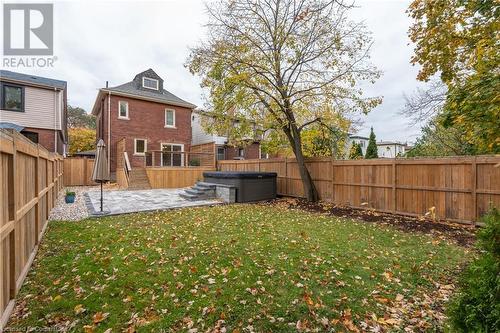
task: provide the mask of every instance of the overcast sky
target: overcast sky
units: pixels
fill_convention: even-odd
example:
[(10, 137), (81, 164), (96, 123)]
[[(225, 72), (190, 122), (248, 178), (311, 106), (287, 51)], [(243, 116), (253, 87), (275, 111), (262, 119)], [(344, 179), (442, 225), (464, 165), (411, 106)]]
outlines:
[[(99, 88), (103, 87), (108, 80), (111, 87), (130, 81), (137, 73), (152, 67), (165, 81), (165, 89), (199, 106), (204, 105), (198, 78), (192, 76), (184, 66), (190, 48), (206, 36), (203, 24), (207, 21), (203, 2), (195, 0), (153, 1), (86, 1), (54, 2), (55, 45), (54, 52), (58, 59), (52, 69), (18, 68), (19, 71), (68, 81), (68, 94), (69, 104), (82, 107), (90, 111)], [(378, 140), (414, 141), (420, 130), (419, 126), (409, 127), (406, 119), (398, 114), (404, 104), (403, 93), (411, 93), (419, 84), (415, 79), (418, 68), (410, 65), (409, 61), (412, 54), (412, 46), (408, 44), (407, 31), (411, 21), (405, 12), (409, 1), (357, 0), (358, 8), (353, 11), (353, 19), (364, 21), (373, 35), (374, 42), (371, 54), (373, 63), (385, 73), (376, 84), (366, 89), (367, 95), (383, 95), (383, 103), (368, 115), (361, 117), (364, 123), (358, 134), (369, 135), (369, 126), (373, 126)]]

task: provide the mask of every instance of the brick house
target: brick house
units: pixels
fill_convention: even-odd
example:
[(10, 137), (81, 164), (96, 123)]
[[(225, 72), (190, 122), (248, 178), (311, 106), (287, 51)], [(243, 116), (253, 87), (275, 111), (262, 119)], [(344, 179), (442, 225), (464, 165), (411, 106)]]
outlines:
[(248, 138), (247, 144), (240, 147), (233, 146), (228, 143), (228, 137), (214, 134), (206, 133), (202, 126), (203, 118), (208, 117), (206, 113), (200, 110), (195, 110), (192, 115), (192, 119), (191, 123), (192, 129), (192, 144), (195, 145), (210, 143), (214, 142), (215, 146), (216, 159), (219, 160), (248, 159), (261, 159), (261, 149), (259, 139), (258, 137)]
[[(91, 113), (96, 116), (96, 137), (103, 139), (107, 146), (110, 165), (110, 170), (113, 176), (116, 171), (118, 157), (117, 152), (117, 142), (125, 138), (125, 149), (132, 168), (142, 168), (145, 164), (146, 152), (153, 151), (165, 151), (182, 152), (189, 151), (191, 143), (191, 112), (196, 106), (176, 96), (163, 88), (164, 80), (151, 69), (149, 69), (136, 75), (130, 82), (114, 87), (100, 88)], [(181, 158), (162, 158), (161, 165), (166, 166), (183, 166), (184, 162)]]
[(9, 128), (18, 131), (35, 143), (39, 143), (51, 152), (56, 152), (64, 156), (67, 151), (68, 140), (67, 129), (67, 83), (64, 81), (4, 70), (0, 70), (0, 128)]

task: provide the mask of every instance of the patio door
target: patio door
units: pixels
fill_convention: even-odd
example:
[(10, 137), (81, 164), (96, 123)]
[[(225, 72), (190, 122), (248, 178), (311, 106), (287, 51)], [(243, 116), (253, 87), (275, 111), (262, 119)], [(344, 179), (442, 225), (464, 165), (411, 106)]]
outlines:
[(184, 149), (184, 145), (179, 144), (161, 143), (161, 165), (165, 167), (168, 166), (184, 166), (184, 155), (183, 153)]

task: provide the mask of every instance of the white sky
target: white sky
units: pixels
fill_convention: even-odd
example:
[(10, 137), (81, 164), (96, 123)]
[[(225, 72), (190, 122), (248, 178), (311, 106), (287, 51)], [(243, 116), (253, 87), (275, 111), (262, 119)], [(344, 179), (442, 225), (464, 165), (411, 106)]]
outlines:
[[(207, 21), (202, 0), (142, 1), (54, 1), (54, 22), (55, 26), (54, 53), (58, 59), (51, 69), (30, 68), (6, 69), (64, 80), (68, 82), (68, 103), (90, 111), (99, 88), (104, 87), (106, 80), (112, 87), (129, 81), (139, 72), (152, 67), (165, 81), (165, 89), (199, 106), (203, 105), (202, 93), (198, 78), (192, 76), (184, 66), (190, 47), (195, 46), (205, 35), (203, 24)], [(410, 1), (357, 0), (358, 8), (353, 11), (353, 19), (364, 21), (373, 34), (372, 61), (384, 74), (375, 85), (366, 88), (367, 95), (380, 95), (384, 97), (383, 103), (368, 115), (360, 117), (364, 123), (358, 134), (369, 135), (369, 126), (373, 126), (378, 140), (414, 141), (420, 130), (419, 126), (408, 127), (406, 119), (398, 114), (404, 104), (403, 92), (409, 94), (420, 84), (415, 79), (418, 69), (409, 63), (412, 52), (407, 33), (411, 21), (405, 12)]]

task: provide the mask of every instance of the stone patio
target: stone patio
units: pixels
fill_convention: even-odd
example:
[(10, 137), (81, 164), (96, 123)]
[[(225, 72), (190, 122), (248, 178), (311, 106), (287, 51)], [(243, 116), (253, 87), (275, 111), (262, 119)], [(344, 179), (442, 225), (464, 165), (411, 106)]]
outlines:
[[(186, 189), (180, 189), (163, 189), (141, 190), (116, 190), (103, 192), (103, 210), (109, 215), (115, 215), (127, 213), (151, 211), (187, 207), (222, 204), (219, 200), (205, 200), (189, 201), (178, 195)], [(98, 216), (100, 211), (100, 191), (93, 191), (86, 192), (86, 204), (91, 216)]]

